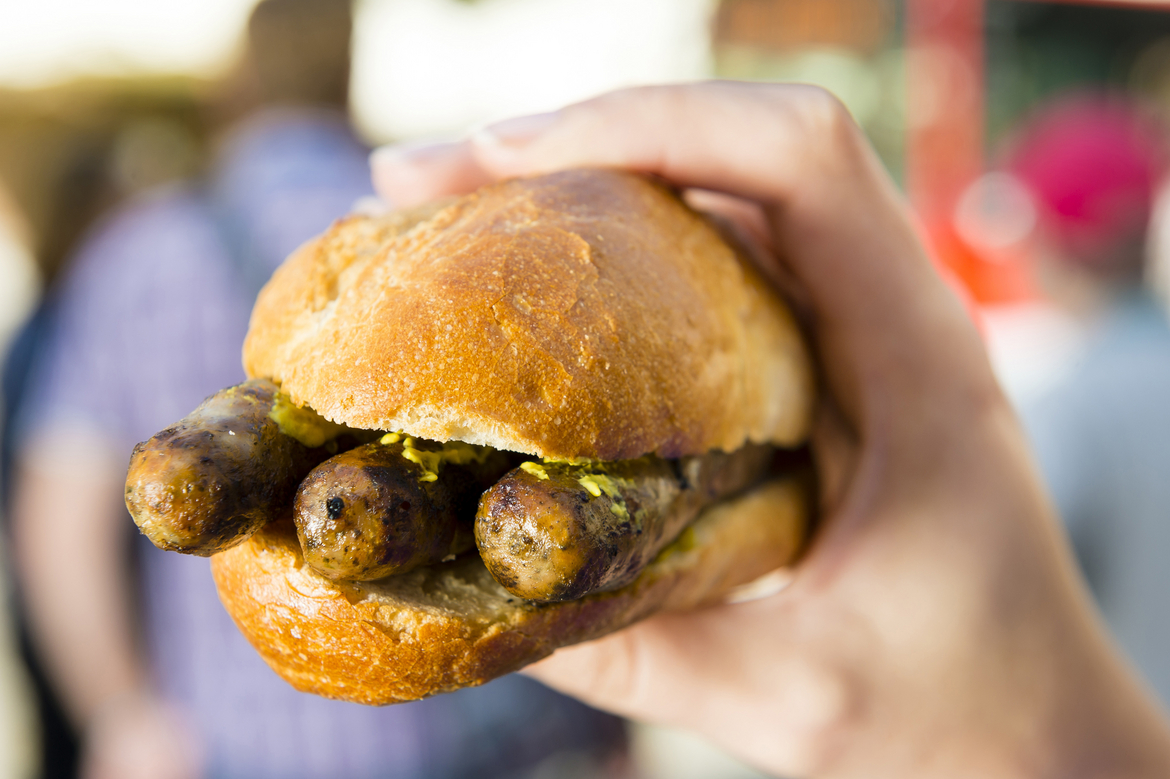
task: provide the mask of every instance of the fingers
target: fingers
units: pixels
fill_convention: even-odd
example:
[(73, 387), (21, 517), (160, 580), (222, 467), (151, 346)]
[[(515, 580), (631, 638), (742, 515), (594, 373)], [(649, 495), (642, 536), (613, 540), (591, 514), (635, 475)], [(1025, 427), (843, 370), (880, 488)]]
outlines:
[[(581, 165), (615, 166), (658, 174), (678, 184), (721, 192), (760, 202), (769, 218), (777, 251), (810, 295), (819, 334), (831, 360), (828, 368), (842, 390), (894, 384), (900, 393), (921, 389), (919, 383), (933, 371), (944, 377), (954, 372), (941, 369), (940, 336), (977, 345), (963, 311), (942, 284), (922, 250), (899, 197), (866, 141), (840, 102), (819, 89), (794, 85), (706, 84), (626, 90), (581, 103), (535, 121), (517, 120), (489, 128), (472, 139), (478, 164), (498, 176), (524, 175)], [(846, 411), (855, 411), (855, 403), (845, 397)]]
[(487, 174), (497, 178), (533, 174), (577, 166), (614, 166), (661, 175), (676, 184), (730, 194), (760, 203), (770, 218), (778, 250), (815, 297), (821, 315), (833, 327), (860, 329), (890, 325), (908, 301), (922, 299), (921, 290), (937, 282), (902, 211), (895, 191), (845, 109), (826, 92), (802, 85), (705, 84), (621, 90), (553, 113), (505, 121), (474, 134), (469, 143), (412, 151), (407, 162), (375, 159), (374, 171), (380, 188), (388, 198), (422, 197), (462, 190)]
[[(633, 718), (654, 720), (663, 724), (682, 724), (682, 719), (663, 720), (663, 713), (672, 713), (681, 719), (692, 710), (691, 690), (685, 685), (663, 685), (662, 681), (680, 661), (680, 650), (685, 651), (685, 646), (673, 641), (675, 630), (669, 619), (658, 618), (644, 622), (596, 641), (557, 650), (554, 655), (523, 670), (525, 674), (595, 706)], [(666, 699), (655, 699), (658, 693), (666, 693)]]
[(466, 190), (485, 179), (540, 173), (573, 166), (615, 166), (656, 174), (680, 185), (719, 192), (757, 203), (769, 226), (776, 253), (807, 292), (824, 369), (847, 419), (856, 425), (862, 418), (879, 421), (913, 406), (916, 398), (939, 397), (939, 385), (962, 383), (983, 370), (980, 343), (961, 306), (943, 284), (923, 252), (894, 187), (854, 122), (836, 99), (812, 86), (715, 83), (640, 88), (616, 92), (551, 113), (512, 120), (482, 130), (466, 142), (404, 162), (374, 161), (379, 186), (388, 197), (417, 198)]
[(856, 127), (840, 104), (823, 90), (797, 85), (769, 85), (711, 82), (702, 84), (638, 88), (613, 92), (531, 121), (531, 117), (507, 121), (482, 130), (472, 138), (480, 164), (499, 176), (526, 175), (577, 166), (613, 166), (658, 174), (680, 185), (720, 191), (764, 203), (791, 201), (804, 184), (804, 188), (819, 182), (801, 182), (801, 174), (816, 167), (849, 171), (864, 145), (858, 143)]
[(481, 168), (476, 161), (469, 143), (464, 142), (430, 142), (382, 147), (371, 155), (371, 171), (375, 189), (382, 198), (396, 208), (404, 208), (423, 203), (448, 195), (469, 192), (492, 181), (493, 177)]
[(774, 250), (771, 232), (767, 217), (759, 203), (718, 192), (692, 188), (683, 193), (684, 198), (689, 205), (696, 210), (721, 217), (734, 224), (748, 235), (762, 248), (770, 251)]
[[(794, 619), (781, 594), (763, 600), (686, 614), (663, 614), (599, 640), (558, 650), (555, 654), (523, 672), (556, 689), (598, 707), (643, 721), (698, 731), (733, 751), (742, 751), (745, 744), (753, 744), (751, 757), (775, 773), (806, 775), (822, 762), (838, 729), (855, 713), (855, 690), (848, 676), (839, 672), (834, 661), (810, 661), (794, 650)], [(752, 636), (751, 642), (728, 638)], [(703, 684), (687, 683), (701, 676)]]
[(820, 512), (822, 516), (836, 514), (853, 480), (859, 448), (857, 439), (831, 401), (825, 400), (818, 405), (812, 432), (813, 454), (817, 468)]
[(802, 323), (806, 325), (809, 318), (809, 302), (805, 290), (784, 264), (777, 262), (771, 230), (763, 209), (756, 202), (708, 190), (688, 189), (683, 192), (684, 200), (693, 208), (708, 215), (726, 240), (742, 249), (751, 261), (781, 293)]

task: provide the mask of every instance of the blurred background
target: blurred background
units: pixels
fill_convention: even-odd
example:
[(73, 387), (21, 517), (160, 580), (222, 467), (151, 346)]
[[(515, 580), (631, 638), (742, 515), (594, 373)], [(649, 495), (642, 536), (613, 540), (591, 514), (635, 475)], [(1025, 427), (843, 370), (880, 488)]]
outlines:
[[(0, 571), (0, 778), (98, 776), (95, 766), (131, 766), (109, 776), (162, 776), (135, 732), (171, 747), (166, 776), (262, 776), (243, 756), (284, 748), (276, 735), (250, 750), (199, 718), (220, 707), (205, 666), (235, 645), (191, 648), (176, 637), (223, 618), (196, 607), (175, 617), (148, 594), (195, 592), (206, 568), (164, 572), (131, 539), (116, 494), (129, 447), (238, 374), (238, 349), (254, 289), (287, 251), (368, 194), (364, 156), (376, 144), (459, 135), (484, 122), (548, 109), (621, 86), (716, 77), (820, 84), (843, 99), (908, 197), (935, 258), (971, 300), (1005, 389), (1017, 404), (1103, 612), (1126, 650), (1164, 699), (1170, 701), (1170, 576), (1160, 561), (1170, 534), (1170, 335), (1162, 305), (1170, 298), (1170, 191), (1165, 186), (1165, 121), (1170, 120), (1170, 3), (1001, 0), (354, 0), (167, 0), (0, 2), (0, 352), (5, 354)], [(752, 777), (752, 771), (684, 733), (618, 724), (524, 687), (488, 686), (485, 696), (411, 708), (392, 721), (306, 707), (283, 738), (338, 717), (358, 733), (399, 733), (395, 748), (416, 754), (402, 776), (498, 775), (433, 757), (463, 751), (506, 776)], [(92, 638), (67, 605), (75, 591), (60, 581), (62, 547), (86, 557), (91, 526), (108, 558), (94, 604), (121, 632)], [(587, 737), (569, 741), (549, 730), (540, 749), (517, 741), (508, 760), (482, 745), (520, 726), (522, 718), (561, 722)], [(231, 702), (256, 721), (265, 690), (249, 690)], [(278, 775), (318, 775), (317, 755)], [(72, 452), (62, 474), (62, 440)]]

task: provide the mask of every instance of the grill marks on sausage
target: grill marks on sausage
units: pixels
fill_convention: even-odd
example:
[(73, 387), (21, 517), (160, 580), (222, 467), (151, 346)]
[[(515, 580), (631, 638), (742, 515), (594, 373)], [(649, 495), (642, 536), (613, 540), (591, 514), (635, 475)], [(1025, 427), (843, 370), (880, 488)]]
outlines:
[(512, 471), (481, 497), (476, 520), (476, 541), (485, 564), (496, 580), (513, 594), (526, 599), (546, 602), (578, 599), (592, 592), (615, 589), (631, 582), (659, 552), (685, 529), (706, 505), (735, 494), (759, 482), (767, 474), (773, 454), (770, 447), (750, 446), (731, 454), (713, 453), (672, 462), (651, 456), (629, 461), (578, 465), (559, 463)]
[(612, 463), (536, 463), (512, 454), (461, 444), (441, 444), (391, 433), (367, 444), (378, 433), (351, 430), (329, 423), (308, 410), (295, 408), (272, 382), (255, 380), (216, 393), (189, 415), (134, 449), (127, 480), (126, 502), (138, 526), (160, 548), (206, 556), (239, 544), (264, 524), (293, 513), (306, 562), (329, 579), (370, 580), (437, 563), (477, 547), (497, 582), (519, 597), (540, 601), (568, 600), (629, 582), (708, 505), (748, 488), (765, 477), (775, 450), (749, 445), (733, 454), (715, 453), (673, 461), (652, 457)]
[(280, 392), (271, 381), (253, 380), (212, 395), (185, 418), (134, 448), (128, 472), (125, 495), (127, 507), (139, 528), (159, 548), (207, 557), (241, 542), (266, 523), (288, 511), (298, 482), (317, 464), (355, 442), (351, 432), (341, 432), (313, 448), (284, 433), (272, 414)]
[[(307, 564), (330, 579), (371, 580), (439, 562), (474, 547), (472, 520), (477, 500), (484, 489), (515, 465), (511, 456), (500, 452), (487, 453), (480, 462), (441, 465), (440, 478), (427, 480), (428, 468), (404, 456), (406, 449), (402, 442), (371, 443), (337, 455), (318, 466), (302, 482), (294, 501), (294, 519)], [(443, 450), (438, 443), (411, 441), (413, 451), (432, 454)]]

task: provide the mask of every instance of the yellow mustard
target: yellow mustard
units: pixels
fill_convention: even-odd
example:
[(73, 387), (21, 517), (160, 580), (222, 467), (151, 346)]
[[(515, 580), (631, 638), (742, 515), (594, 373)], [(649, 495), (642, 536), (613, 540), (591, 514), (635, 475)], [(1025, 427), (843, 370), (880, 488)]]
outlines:
[(284, 393), (277, 393), (271, 410), (268, 415), (278, 426), (282, 433), (293, 438), (305, 446), (311, 448), (317, 448), (341, 434), (347, 427), (327, 420), (308, 407), (297, 407)]
[(549, 477), (543, 465), (531, 461), (527, 461), (520, 464), (521, 470), (536, 476), (541, 480), (548, 480)]
[[(402, 457), (421, 466), (423, 471), (419, 478), (420, 482), (435, 482), (443, 465), (447, 463), (458, 465), (466, 465), (473, 462), (482, 463), (494, 452), (490, 447), (477, 446), (456, 441), (444, 443), (438, 451), (427, 451), (416, 448), (414, 438), (409, 436), (401, 437), (403, 448)], [(381, 439), (382, 443), (389, 445), (398, 442), (400, 434), (390, 432)]]

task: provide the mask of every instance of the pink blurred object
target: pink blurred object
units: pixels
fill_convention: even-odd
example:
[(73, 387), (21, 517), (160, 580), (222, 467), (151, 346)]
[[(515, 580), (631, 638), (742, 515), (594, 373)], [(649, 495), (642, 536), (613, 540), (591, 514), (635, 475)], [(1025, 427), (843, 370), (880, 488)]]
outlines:
[(1109, 251), (1124, 242), (1144, 238), (1150, 218), (1156, 190), (1166, 161), (1163, 130), (1154, 119), (1131, 100), (1116, 94), (1093, 93), (1068, 96), (1042, 107), (1026, 122), (1013, 143), (1008, 168), (1023, 181), (1036, 198), (1040, 225), (1047, 239), (1053, 241), (1068, 260), (1105, 269), (1116, 253)]

